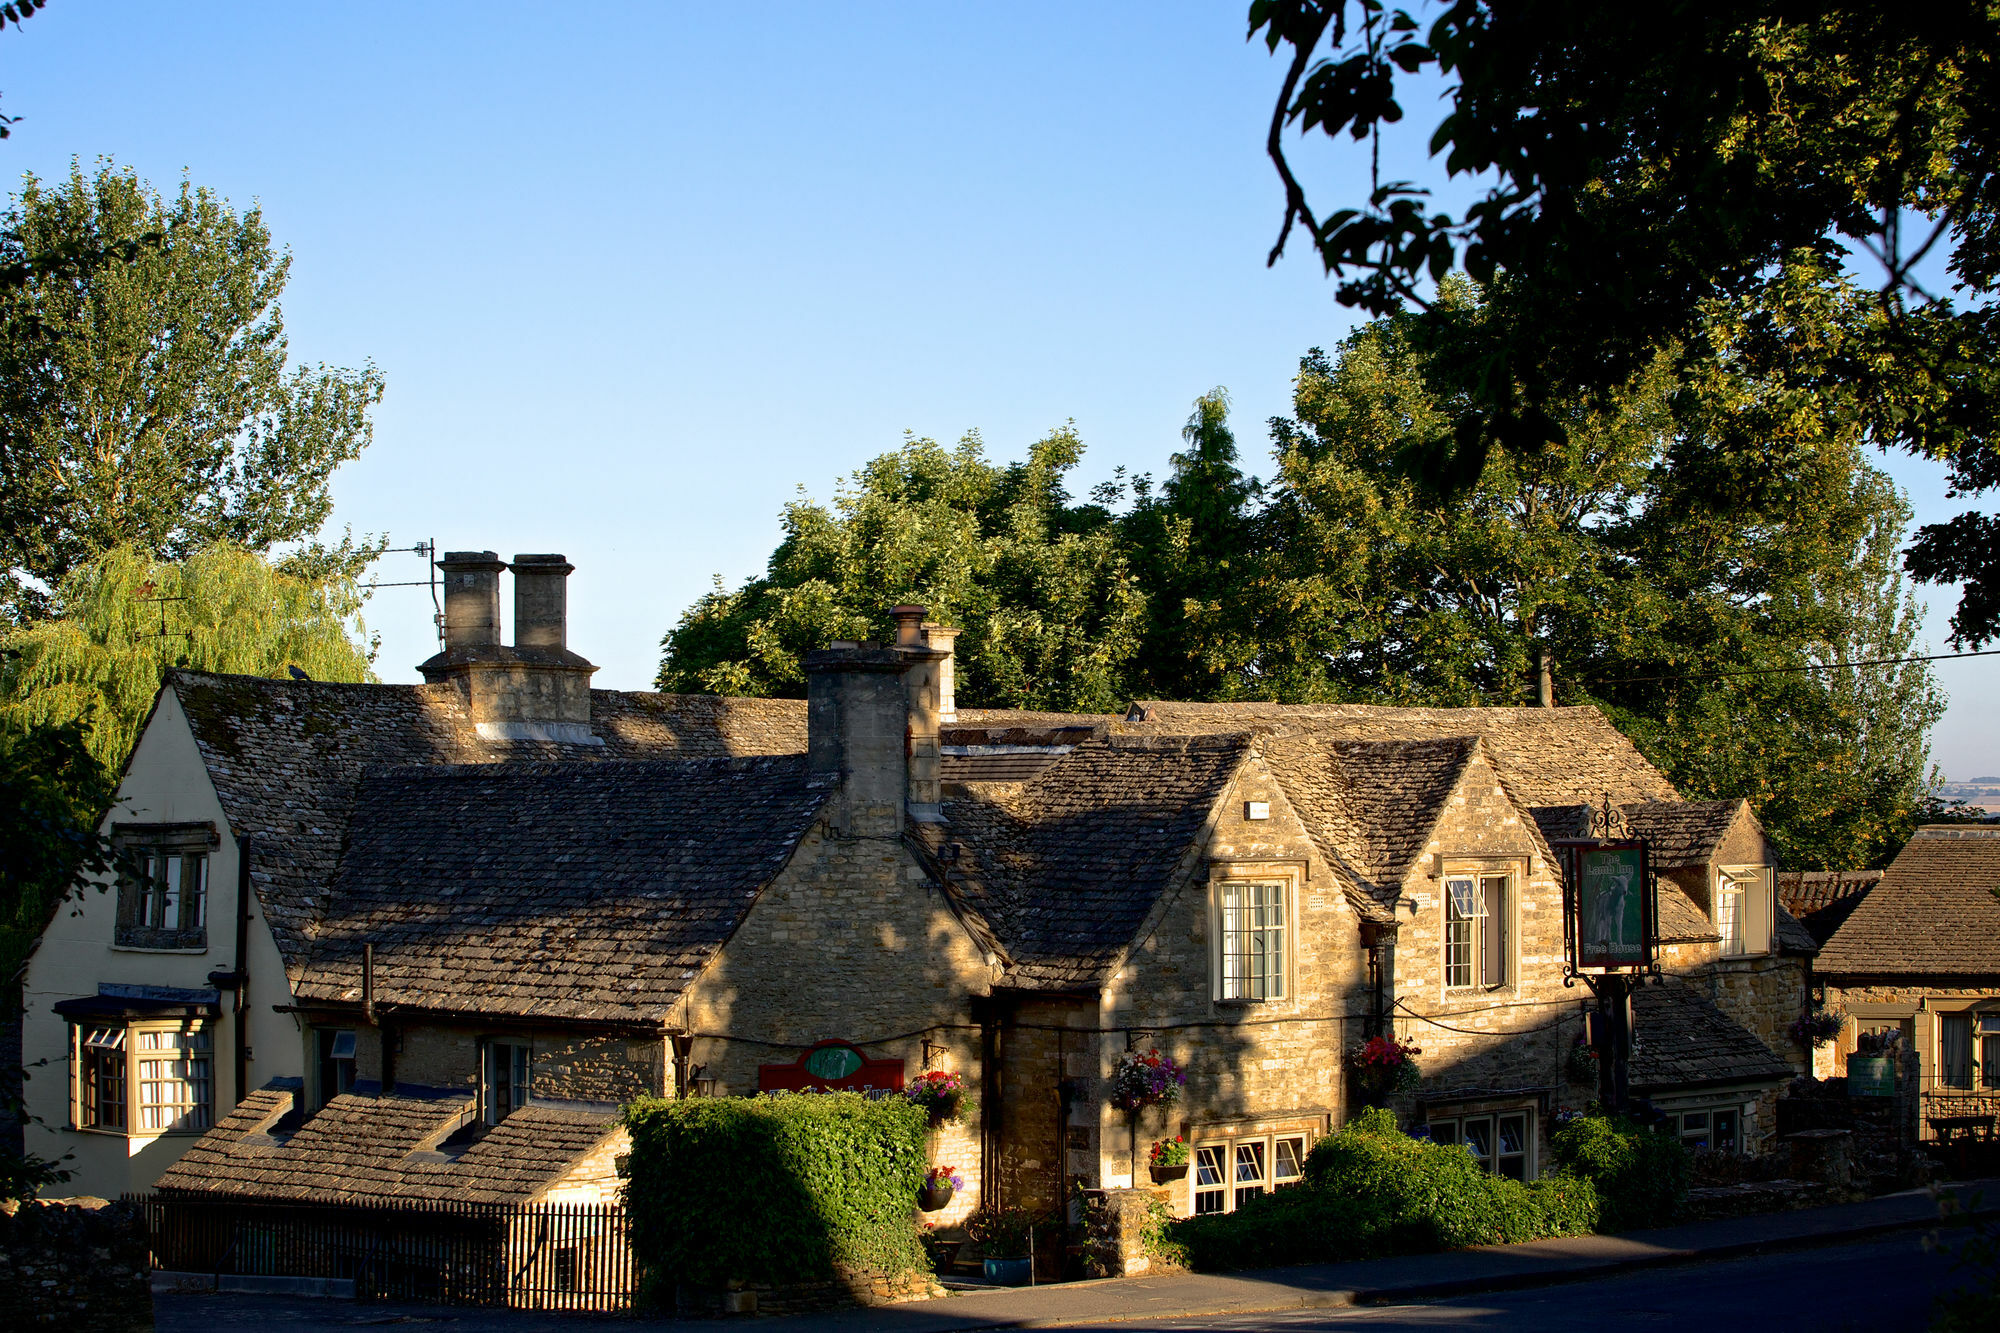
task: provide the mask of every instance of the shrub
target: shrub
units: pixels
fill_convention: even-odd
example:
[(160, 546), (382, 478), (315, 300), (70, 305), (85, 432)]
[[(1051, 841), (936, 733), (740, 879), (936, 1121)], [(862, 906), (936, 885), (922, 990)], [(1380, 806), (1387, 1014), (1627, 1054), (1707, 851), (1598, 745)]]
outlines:
[(666, 1101), (644, 1098), (624, 1110), (632, 1141), (625, 1192), (645, 1299), (657, 1305), (672, 1294), (659, 1289), (669, 1281), (716, 1287), (732, 1279), (780, 1284), (826, 1280), (840, 1267), (895, 1275), (928, 1269), (915, 1218), (915, 1197), (926, 1173), (927, 1116), (923, 1108), (902, 1097), (868, 1099), (855, 1092)]
[(1590, 1181), (1568, 1176), (1525, 1184), (1488, 1174), (1463, 1148), (1413, 1139), (1397, 1131), (1392, 1113), (1378, 1108), (1363, 1112), (1339, 1132), (1322, 1139), (1307, 1158), (1303, 1183), (1248, 1202), (1233, 1213), (1187, 1219), (1172, 1227), (1171, 1239), (1186, 1250), (1191, 1267), (1206, 1269), (1337, 1261), (1388, 1254), (1425, 1252), (1589, 1232), (1596, 1222), (1597, 1198)]
[(1672, 1223), (1686, 1199), (1692, 1171), (1692, 1154), (1675, 1137), (1648, 1128), (1633, 1120), (1595, 1114), (1575, 1117), (1551, 1136), (1553, 1154), (1559, 1170), (1588, 1179), (1595, 1187), (1599, 1205), (1599, 1229), (1610, 1233)]

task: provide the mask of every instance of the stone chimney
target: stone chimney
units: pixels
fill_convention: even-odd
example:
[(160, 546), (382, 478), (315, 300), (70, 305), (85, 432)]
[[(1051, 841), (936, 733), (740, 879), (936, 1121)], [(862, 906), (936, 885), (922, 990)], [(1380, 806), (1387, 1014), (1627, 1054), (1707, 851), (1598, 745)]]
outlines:
[(926, 622), (922, 625), (926, 646), (943, 654), (936, 667), (937, 677), (937, 713), (940, 723), (948, 725), (957, 721), (955, 702), (955, 641), (960, 632), (958, 628)]
[[(522, 554), (507, 566), (490, 552), (450, 552), (437, 562), (445, 581), (445, 649), (418, 667), (428, 683), (453, 683), (462, 693), (478, 736), (488, 741), (535, 741), (593, 745), (604, 743), (590, 729), (590, 678), (596, 667), (566, 647), (566, 578), (573, 568), (560, 554)], [(501, 644), (498, 574), (511, 567), (515, 584), (515, 645)]]
[(922, 607), (897, 607), (890, 613), (897, 623), (896, 644), (838, 643), (807, 655), (808, 695), (808, 758), (812, 771), (843, 774), (841, 821), (847, 837), (899, 837), (905, 816), (922, 820), (939, 819), (937, 669), (945, 655), (925, 644)]
[(444, 585), (444, 645), (447, 655), (456, 648), (499, 645), (501, 633), (499, 575), (506, 567), (494, 551), (448, 552), (437, 563)]

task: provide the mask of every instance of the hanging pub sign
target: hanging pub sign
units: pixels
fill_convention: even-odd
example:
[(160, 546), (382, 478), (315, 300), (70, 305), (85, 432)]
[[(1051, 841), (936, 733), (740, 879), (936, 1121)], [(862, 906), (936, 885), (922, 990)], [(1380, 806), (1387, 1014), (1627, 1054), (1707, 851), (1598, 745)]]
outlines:
[(758, 1071), (759, 1092), (788, 1091), (893, 1091), (903, 1087), (905, 1062), (900, 1059), (869, 1060), (855, 1045), (837, 1040), (821, 1041), (806, 1051), (796, 1063), (761, 1065)]
[(1567, 963), (1570, 976), (1585, 972), (1647, 972), (1656, 970), (1657, 896), (1643, 839), (1564, 841), (1553, 845), (1563, 863)]

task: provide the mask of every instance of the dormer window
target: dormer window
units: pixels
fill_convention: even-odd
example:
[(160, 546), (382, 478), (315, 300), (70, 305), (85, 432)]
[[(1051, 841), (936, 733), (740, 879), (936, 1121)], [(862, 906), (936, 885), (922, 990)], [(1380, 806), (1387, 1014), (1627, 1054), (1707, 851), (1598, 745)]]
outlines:
[(482, 1118), (486, 1124), (496, 1124), (530, 1100), (531, 1074), (531, 1047), (524, 1042), (494, 1040), (485, 1043), (482, 1085)]

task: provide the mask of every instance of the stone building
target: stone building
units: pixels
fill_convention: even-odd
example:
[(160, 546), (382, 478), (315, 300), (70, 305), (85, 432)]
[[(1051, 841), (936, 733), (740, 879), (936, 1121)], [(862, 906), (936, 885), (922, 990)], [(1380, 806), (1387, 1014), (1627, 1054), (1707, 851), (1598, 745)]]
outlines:
[(1915, 1052), (1921, 1095), (1921, 1131), (1927, 1138), (1937, 1133), (1937, 1122), (1973, 1117), (1990, 1126), (2000, 1111), (2000, 828), (1980, 825), (1928, 825), (1919, 828), (1892, 863), (1871, 882), (1854, 875), (1835, 885), (1800, 885), (1800, 894), (1815, 888), (1836, 903), (1841, 912), (1813, 967), (1827, 1007), (1847, 1014), (1845, 1030), (1829, 1050), (1831, 1075), (1845, 1074), (1846, 1060), (1864, 1034), (1898, 1034), (1905, 1049)]
[[(369, 1190), (427, 1188), (498, 1152), (530, 1112), (599, 1136), (534, 1179), (578, 1185), (617, 1146), (616, 1107), (636, 1094), (734, 1095), (799, 1085), (891, 1087), (927, 1068), (961, 1072), (976, 1093), (968, 1116), (939, 1130), (931, 1151), (968, 1180), (939, 1222), (987, 1205), (1053, 1209), (1076, 1188), (1133, 1184), (1153, 1139), (1185, 1135), (1196, 1167), (1171, 1193), (1180, 1211), (1225, 1211), (1296, 1176), (1306, 1148), (1354, 1106), (1345, 1054), (1366, 1036), (1391, 1032), (1421, 1045), (1422, 1085), (1397, 1108), (1409, 1126), (1466, 1144), (1492, 1171), (1531, 1177), (1545, 1168), (1551, 1115), (1596, 1094), (1576, 1073), (1584, 992), (1562, 985), (1561, 886), (1550, 846), (1602, 802), (1658, 848), (1668, 984), (1641, 989), (1635, 1079), (1690, 1141), (1746, 1150), (1768, 1133), (1771, 1092), (1792, 1072), (1780, 1032), (1799, 1007), (1811, 940), (1775, 901), (1769, 845), (1743, 802), (1686, 802), (1596, 710), (1136, 704), (1122, 717), (956, 709), (951, 631), (899, 607), (893, 644), (837, 644), (809, 657), (807, 701), (722, 700), (587, 690), (588, 666), (562, 642), (559, 556), (515, 559), (517, 644), (499, 643), (497, 559), (447, 555), (447, 645), (416, 688), (173, 676), (134, 758), (115, 827), (159, 866), (52, 928), (29, 976), (35, 1048), (69, 1071), (67, 1102), (46, 1101), (43, 1153), (103, 1138), (124, 1161), (96, 1163), (111, 1191), (147, 1183), (188, 1150), (166, 1185), (256, 1193), (282, 1180), (341, 1181), (291, 1165), (317, 1151), (372, 1162)], [(1179, 1102), (1131, 1117), (1109, 1104), (1112, 1071), (1131, 1052), (1159, 1051), (1187, 1071)], [(185, 904), (194, 884), (248, 887), (212, 895), (217, 949)], [(190, 1151), (191, 1136), (234, 1105), (239, 1111)]]

